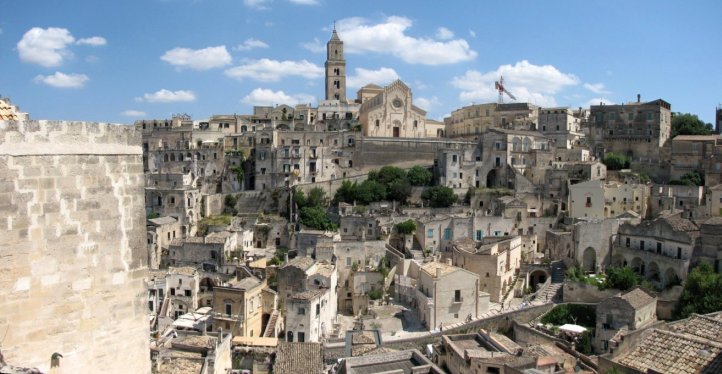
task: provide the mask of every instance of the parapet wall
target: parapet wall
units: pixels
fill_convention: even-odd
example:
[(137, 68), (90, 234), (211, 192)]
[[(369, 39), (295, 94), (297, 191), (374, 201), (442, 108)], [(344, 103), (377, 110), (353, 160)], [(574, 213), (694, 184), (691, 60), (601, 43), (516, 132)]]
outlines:
[(147, 271), (147, 249), (145, 243), (144, 182), (140, 133), (130, 126), (75, 122), (49, 121), (0, 122), (0, 279), (0, 349), (7, 362), (48, 371), (52, 353), (57, 352), (63, 355), (59, 373), (111, 372), (116, 373), (150, 373), (147, 309), (147, 296), (143, 281)]

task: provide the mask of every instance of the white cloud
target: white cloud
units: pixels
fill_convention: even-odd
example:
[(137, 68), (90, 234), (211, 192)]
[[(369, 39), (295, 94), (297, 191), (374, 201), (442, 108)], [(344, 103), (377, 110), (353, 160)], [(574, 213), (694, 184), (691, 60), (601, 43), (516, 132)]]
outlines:
[(270, 0), (243, 0), (244, 5), (247, 7), (255, 9), (262, 10), (268, 9), (267, 4), (270, 3)]
[(266, 43), (257, 39), (249, 38), (242, 43), (244, 44), (239, 45), (234, 48), (234, 50), (245, 51), (257, 48), (269, 48), (269, 45)]
[(423, 82), (419, 80), (415, 80), (413, 83), (414, 88), (417, 90), (424, 90), (428, 88), (429, 88), (429, 86)]
[(317, 5), (319, 4), (318, 0), (288, 0), (292, 3), (300, 5)]
[(371, 83), (383, 86), (399, 78), (399, 76), (394, 69), (385, 67), (383, 67), (377, 70), (372, 70), (361, 68), (354, 68), (355, 75), (348, 76), (346, 82), (347, 87), (352, 88), (358, 88)]
[(97, 36), (92, 37), (79, 39), (75, 44), (82, 45), (99, 46), (103, 46), (107, 44), (107, 40), (105, 38)]
[(123, 116), (132, 117), (145, 117), (146, 115), (146, 113), (142, 111), (136, 110), (126, 110), (121, 113)]
[(358, 17), (347, 18), (337, 22), (336, 28), (340, 37), (344, 42), (345, 48), (348, 53), (356, 53), (360, 54), (372, 52), (382, 54), (389, 54), (397, 57), (410, 64), (420, 64), (431, 65), (450, 64), (474, 59), (477, 55), (476, 51), (472, 50), (465, 39), (457, 39), (442, 41), (426, 38), (417, 38), (405, 34), (412, 25), (412, 21), (406, 17), (392, 16), (385, 19), (382, 23), (374, 24), (369, 23), (366, 19)]
[(431, 109), (440, 105), (441, 105), (441, 103), (437, 96), (433, 96), (430, 98), (419, 97), (415, 99), (414, 100), (414, 104), (418, 107), (427, 111), (431, 110)]
[(585, 107), (589, 107), (593, 105), (600, 105), (600, 103), (606, 105), (612, 105), (616, 104), (612, 101), (604, 98), (593, 98), (586, 102), (586, 103)]
[(60, 72), (56, 72), (52, 75), (39, 75), (34, 78), (34, 83), (40, 83), (59, 88), (82, 88), (89, 79), (88, 75), (80, 74), (67, 74)]
[(583, 83), (583, 87), (592, 92), (596, 94), (602, 95), (611, 93), (607, 89), (606, 91), (605, 85), (602, 83), (597, 83), (593, 84), (587, 83)]
[(219, 46), (195, 50), (187, 48), (175, 48), (166, 52), (160, 59), (180, 68), (185, 67), (196, 70), (206, 70), (224, 66), (230, 64), (232, 59), (224, 44)]
[(323, 76), (324, 72), (323, 68), (306, 60), (296, 61), (279, 61), (264, 58), (260, 60), (248, 61), (244, 64), (226, 70), (225, 74), (230, 77), (240, 80), (247, 78), (258, 81), (269, 82), (276, 82), (287, 76), (298, 76), (309, 79), (313, 79)]
[(67, 29), (61, 28), (50, 28), (44, 29), (37, 27), (33, 27), (24, 34), (22, 38), (17, 44), (17, 49), (21, 60), (27, 62), (49, 67), (59, 66), (65, 59), (73, 55), (67, 47), (76, 40)]
[(475, 38), (476, 36), (476, 35), (475, 31), (474, 31), (470, 29), (469, 28), (468, 34), (469, 32), (469, 36), (472, 38)]
[(462, 90), (459, 96), (463, 102), (494, 102), (498, 96), (498, 92), (494, 87), (494, 83), (500, 76), (504, 77), (505, 87), (516, 97), (518, 102), (528, 102), (543, 106), (556, 106), (556, 101), (553, 95), (568, 86), (578, 85), (579, 81), (577, 77), (572, 74), (563, 73), (551, 65), (535, 65), (524, 60), (512, 65), (503, 65), (493, 71), (481, 72), (474, 70), (468, 70), (464, 75), (453, 78), (452, 85)]
[(314, 38), (313, 42), (309, 42), (301, 43), (301, 46), (306, 49), (314, 53), (322, 53), (326, 51), (326, 49), (325, 45), (320, 42), (318, 38)]
[(241, 102), (246, 104), (260, 106), (271, 106), (277, 104), (283, 104), (294, 105), (300, 103), (311, 103), (315, 101), (315, 99), (312, 95), (300, 93), (302, 94), (289, 95), (280, 90), (278, 91), (274, 91), (270, 89), (256, 88), (249, 94), (242, 99)]
[(146, 93), (141, 97), (134, 99), (137, 101), (144, 101), (154, 103), (163, 103), (186, 102), (190, 102), (195, 101), (196, 97), (193, 91), (188, 90), (184, 90), (172, 91), (166, 89), (162, 89), (158, 91), (153, 93)]
[(448, 40), (453, 38), (454, 37), (454, 33), (450, 30), (444, 27), (439, 27), (437, 30), (436, 34), (436, 38), (442, 40)]

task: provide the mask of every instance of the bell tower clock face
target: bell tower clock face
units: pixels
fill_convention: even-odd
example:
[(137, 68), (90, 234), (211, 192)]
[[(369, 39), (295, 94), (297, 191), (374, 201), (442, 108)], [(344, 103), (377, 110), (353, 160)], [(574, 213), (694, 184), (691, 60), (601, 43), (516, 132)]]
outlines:
[(397, 109), (400, 109), (403, 105), (403, 101), (399, 98), (395, 98), (392, 102), (393, 107)]

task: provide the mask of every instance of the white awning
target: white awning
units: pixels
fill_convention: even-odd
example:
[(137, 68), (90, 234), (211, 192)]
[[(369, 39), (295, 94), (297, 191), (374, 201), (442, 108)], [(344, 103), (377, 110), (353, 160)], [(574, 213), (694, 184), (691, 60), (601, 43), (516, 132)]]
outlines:
[(580, 334), (588, 330), (584, 327), (578, 325), (570, 324), (566, 324), (561, 326), (560, 325), (560, 330), (566, 332), (578, 334)]

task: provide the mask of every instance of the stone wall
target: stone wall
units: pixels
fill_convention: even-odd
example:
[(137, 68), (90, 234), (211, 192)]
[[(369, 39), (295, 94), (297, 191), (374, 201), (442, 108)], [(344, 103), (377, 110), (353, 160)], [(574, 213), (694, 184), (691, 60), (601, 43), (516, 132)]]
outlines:
[(601, 290), (595, 286), (580, 282), (572, 281), (565, 281), (563, 285), (563, 301), (566, 303), (597, 303), (612, 297), (620, 295), (621, 291), (613, 289)]
[(141, 137), (132, 126), (74, 122), (29, 121), (25, 122), (0, 122), (0, 224), (4, 228), (0, 233), (0, 332), (3, 354), (8, 361), (48, 371), (53, 352), (62, 354), (61, 373), (119, 372), (126, 373), (150, 373), (147, 309), (147, 295), (143, 279), (147, 274), (148, 257), (146, 244)]

